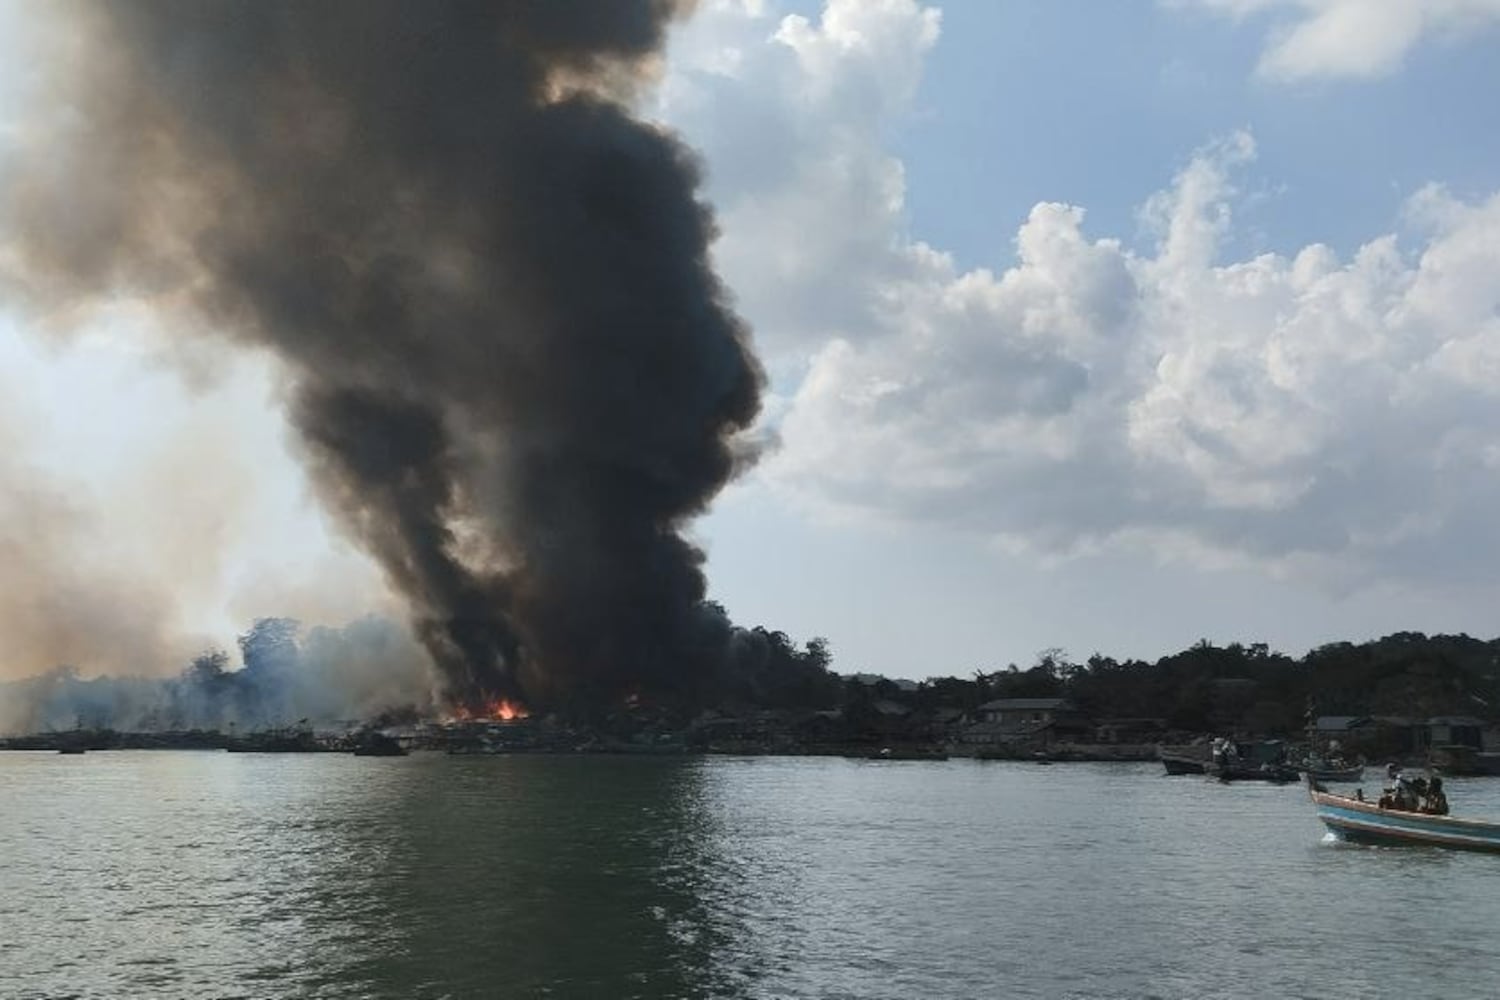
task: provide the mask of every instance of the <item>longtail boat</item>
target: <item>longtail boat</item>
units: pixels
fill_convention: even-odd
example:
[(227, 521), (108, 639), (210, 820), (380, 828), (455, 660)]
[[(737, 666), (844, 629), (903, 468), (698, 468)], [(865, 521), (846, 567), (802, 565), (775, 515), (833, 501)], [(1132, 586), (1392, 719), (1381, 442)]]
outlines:
[(1309, 793), (1316, 807), (1319, 819), (1336, 835), (1344, 840), (1356, 843), (1396, 846), (1411, 845), (1437, 846), (1467, 850), (1500, 852), (1500, 823), (1384, 808), (1360, 798), (1331, 793), (1315, 782), (1309, 781)]

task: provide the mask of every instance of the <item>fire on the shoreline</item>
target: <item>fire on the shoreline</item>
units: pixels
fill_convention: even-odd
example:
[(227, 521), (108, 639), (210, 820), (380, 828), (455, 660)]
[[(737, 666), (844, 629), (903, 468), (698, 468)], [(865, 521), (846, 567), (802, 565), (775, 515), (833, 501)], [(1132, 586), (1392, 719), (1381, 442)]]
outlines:
[(518, 702), (513, 702), (504, 698), (494, 700), (487, 705), (487, 709), (491, 718), (495, 718), (505, 721), (509, 721), (528, 718), (529, 714), (525, 707)]
[(466, 706), (457, 706), (454, 711), (454, 720), (462, 722), (485, 721), (514, 721), (529, 718), (529, 712), (524, 705), (519, 702), (503, 698), (489, 700), (481, 709), (472, 709)]

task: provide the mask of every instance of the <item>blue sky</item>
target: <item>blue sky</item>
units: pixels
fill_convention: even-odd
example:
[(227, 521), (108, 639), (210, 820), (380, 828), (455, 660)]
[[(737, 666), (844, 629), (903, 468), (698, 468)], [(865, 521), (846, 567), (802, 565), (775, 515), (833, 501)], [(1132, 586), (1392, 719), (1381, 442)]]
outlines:
[(1109, 4), (1074, 0), (1020, 0), (1006, 3), (966, 2), (943, 4), (943, 36), (928, 60), (910, 120), (894, 133), (891, 148), (907, 164), (913, 229), (971, 264), (1005, 259), (1010, 248), (1002, 240), (1037, 200), (1061, 200), (1088, 207), (1091, 229), (1128, 238), (1137, 235), (1134, 214), (1143, 195), (1155, 190), (1208, 138), (1240, 128), (1251, 128), (1261, 150), (1246, 189), (1263, 196), (1243, 212), (1253, 230), (1227, 251), (1290, 250), (1317, 241), (1345, 251), (1397, 225), (1403, 201), (1428, 181), (1441, 181), (1463, 196), (1494, 192), (1500, 168), (1500, 108), (1482, 95), (1500, 93), (1499, 33), (1491, 26), (1463, 39), (1437, 39), (1412, 47), (1400, 69), (1373, 79), (1317, 78), (1295, 81), (1268, 80), (1255, 73), (1268, 36), (1289, 18), (1272, 10), (1240, 21), (1205, 10), (1136, 0)]
[[(660, 89), (643, 106), (700, 151), (723, 233), (715, 258), (775, 380), (765, 422), (780, 443), (692, 529), (708, 551), (711, 592), (742, 622), (830, 638), (839, 668), (919, 677), (1029, 662), (1044, 648), (1156, 658), (1198, 640), (1265, 642), (1286, 650), (1410, 629), (1494, 635), (1500, 535), (1488, 515), (1500, 497), (1500, 109), (1500, 4), (1490, 0), (1384, 6), (1359, 0), (1010, 0), (706, 1), (673, 38)], [(151, 316), (125, 307), (67, 342), (0, 318), (0, 508), (17, 550), (79, 566), (58, 592), (106, 608), (131, 592), (120, 626), (86, 643), (32, 632), (22, 570), (0, 571), (0, 626), (14, 670), (69, 658), (100, 669), (151, 669), (268, 613), (336, 624), (367, 611), (395, 611), (367, 562), (324, 523), (287, 448), (274, 369), (263, 359), (196, 353), (153, 333)], [(1, 0), (0, 120), (26, 71), (15, 0)], [(60, 506), (69, 519), (43, 546), (20, 536)]]

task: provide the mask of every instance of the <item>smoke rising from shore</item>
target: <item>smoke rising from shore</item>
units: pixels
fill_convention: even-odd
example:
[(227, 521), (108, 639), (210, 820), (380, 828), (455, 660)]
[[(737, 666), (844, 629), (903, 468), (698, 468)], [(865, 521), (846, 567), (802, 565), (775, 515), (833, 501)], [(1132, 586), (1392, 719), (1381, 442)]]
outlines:
[[(0, 680), (28, 676), (65, 663), (92, 673), (162, 675), (217, 639), (206, 623), (227, 591), (239, 599), (237, 578), (248, 550), (244, 538), (257, 525), (277, 525), (256, 482), (256, 459), (265, 457), (234, 424), (233, 405), (218, 409), (176, 400), (134, 423), (116, 397), (105, 413), (132, 425), (122, 429), (105, 425), (106, 417), (77, 418), (76, 409), (100, 403), (89, 390), (100, 383), (83, 369), (106, 353), (81, 347), (41, 377), (33, 356), (12, 337), (0, 329), (0, 372)], [(173, 384), (167, 372), (138, 371), (137, 398)], [(274, 608), (306, 616), (305, 603), (278, 592)], [(132, 440), (128, 454), (98, 446), (101, 441)], [(238, 621), (256, 617), (260, 605), (244, 601)], [(74, 461), (80, 452), (96, 458), (86, 465)]]
[(72, 729), (162, 732), (195, 729), (249, 732), (298, 724), (339, 727), (372, 720), (391, 713), (431, 715), (435, 707), (423, 656), (403, 626), (386, 618), (367, 617), (338, 628), (324, 626), (303, 630), (295, 620), (280, 618), (259, 619), (239, 637), (238, 668), (228, 652), (206, 649), (169, 677), (124, 675), (87, 677), (71, 666), (60, 666), (20, 680), (0, 681), (0, 736), (66, 731)]
[(632, 117), (625, 102), (649, 77), (677, 4), (660, 0), (572, 0), (484, 2), (140, 0), (50, 5), (59, 73), (0, 171), (0, 293), (63, 325), (116, 296), (146, 299), (183, 336), (210, 330), (274, 353), (288, 373), (291, 419), (317, 492), (399, 592), (452, 700), (474, 704), (499, 696), (551, 701), (673, 684), (723, 638), (704, 636), (702, 555), (680, 532), (751, 454), (738, 437), (757, 414), (763, 377), (706, 257), (713, 230), (692, 155), (667, 133)]

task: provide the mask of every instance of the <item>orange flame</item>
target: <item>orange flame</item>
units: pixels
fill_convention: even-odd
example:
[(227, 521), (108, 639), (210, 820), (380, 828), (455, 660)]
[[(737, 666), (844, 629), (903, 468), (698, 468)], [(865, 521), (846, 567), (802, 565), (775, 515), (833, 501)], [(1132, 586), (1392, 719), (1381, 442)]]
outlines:
[(495, 718), (505, 721), (509, 721), (529, 718), (529, 712), (520, 703), (501, 698), (490, 702), (486, 707), (491, 718)]
[(462, 705), (454, 707), (453, 720), (461, 722), (492, 721), (514, 721), (529, 718), (529, 711), (521, 703), (503, 698), (497, 698), (485, 703), (484, 708), (476, 710)]

